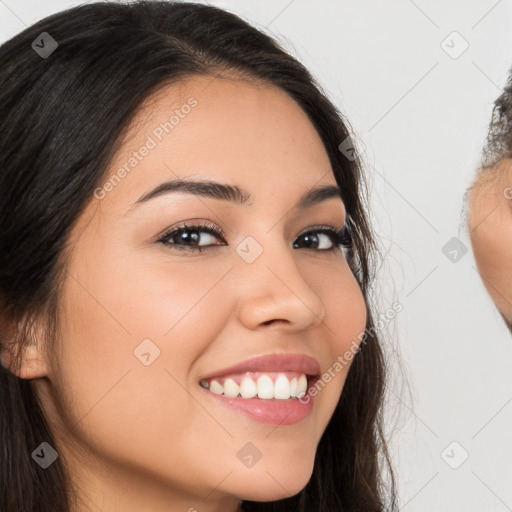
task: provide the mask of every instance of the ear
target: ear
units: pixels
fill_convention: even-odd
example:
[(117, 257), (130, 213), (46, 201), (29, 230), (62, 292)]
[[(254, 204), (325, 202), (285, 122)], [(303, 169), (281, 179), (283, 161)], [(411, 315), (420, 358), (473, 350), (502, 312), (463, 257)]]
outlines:
[(11, 329), (8, 333), (8, 340), (2, 340), (0, 347), (0, 363), (15, 375), (23, 379), (33, 379), (43, 377), (47, 375), (47, 369), (46, 358), (42, 346), (42, 337), (31, 335), (27, 345), (25, 345), (20, 368), (13, 368), (13, 358), (16, 347), (15, 342), (11, 341), (14, 337), (11, 322)]

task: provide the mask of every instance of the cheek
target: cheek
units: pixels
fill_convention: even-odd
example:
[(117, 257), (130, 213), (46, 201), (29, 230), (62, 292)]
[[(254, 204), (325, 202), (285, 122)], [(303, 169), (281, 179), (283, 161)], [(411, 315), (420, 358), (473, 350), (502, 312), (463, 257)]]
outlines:
[[(190, 384), (190, 370), (212, 342), (220, 337), (233, 315), (237, 294), (223, 279), (232, 266), (230, 259), (220, 257), (203, 264), (193, 258), (171, 263), (154, 250), (130, 258), (127, 247), (111, 248), (103, 241), (87, 261), (76, 262), (69, 270), (76, 279), (68, 279), (64, 292), (62, 366), (58, 382), (65, 410), (65, 420), (86, 445), (87, 450), (110, 459), (168, 476), (186, 486), (191, 482), (190, 472), (198, 470), (196, 461), (202, 460), (197, 482), (198, 486), (212, 477), (209, 468), (224, 463), (228, 469), (239, 463), (236, 454), (239, 447), (197, 402)], [(337, 261), (332, 267), (325, 265), (321, 271), (305, 268), (302, 274), (312, 276), (310, 284), (322, 300), (326, 313), (317, 338), (326, 342), (310, 349), (322, 360), (331, 363), (336, 375), (318, 394), (318, 414), (314, 422), (298, 438), (296, 444), (283, 443), (279, 451), (275, 444), (276, 433), (260, 446), (266, 451), (270, 468), (280, 468), (280, 460), (295, 460), (282, 469), (290, 478), (290, 485), (306, 477), (314, 458), (316, 446), (337, 404), (350, 364), (348, 360), (338, 372), (335, 362), (359, 342), (358, 335), (365, 330), (366, 308), (359, 286), (347, 266)], [(206, 451), (200, 439), (209, 439)], [(302, 453), (295, 445), (302, 445)]]
[[(70, 272), (77, 280), (71, 280), (66, 291), (66, 304), (71, 304), (63, 315), (70, 320), (70, 328), (76, 337), (87, 335), (88, 340), (85, 346), (77, 347), (88, 359), (100, 362), (100, 355), (107, 356), (122, 367), (137, 360), (134, 351), (143, 340), (150, 339), (162, 353), (171, 343), (179, 360), (185, 360), (185, 355), (202, 350), (201, 341), (205, 338), (199, 334), (208, 329), (211, 337), (215, 334), (216, 324), (223, 321), (216, 306), (220, 304), (216, 285), (229, 268), (229, 263), (225, 264), (220, 261), (204, 265), (184, 256), (182, 262), (175, 256), (172, 262), (163, 255), (165, 249), (138, 252), (121, 244), (110, 247), (104, 242), (98, 243), (92, 260), (77, 262)], [(188, 342), (194, 338), (194, 345)]]
[(119, 260), (111, 256), (96, 254), (101, 266), (89, 260), (87, 265), (76, 265), (69, 271), (77, 280), (69, 279), (64, 289), (61, 355), (62, 359), (56, 383), (64, 422), (84, 444), (86, 451), (122, 464), (165, 475), (185, 486), (194, 480), (189, 473), (197, 460), (209, 460), (196, 485), (208, 478), (208, 468), (216, 464), (222, 454), (213, 449), (206, 454), (198, 439), (207, 437), (210, 429), (215, 430), (215, 423), (190, 392), (190, 368), (224, 327), (232, 310), (217, 284), (229, 268), (220, 262), (207, 266), (183, 262), (180, 269), (163, 264), (133, 263), (128, 259)]
[(338, 273), (339, 277), (332, 273), (329, 281), (324, 284), (326, 290), (323, 300), (326, 311), (325, 322), (327, 327), (327, 331), (331, 336), (332, 339), (331, 344), (334, 352), (338, 355), (345, 352), (349, 347), (354, 346), (355, 343), (359, 344), (359, 337), (365, 330), (367, 318), (367, 310), (364, 298), (361, 290), (353, 274), (348, 269), (344, 273)]
[(331, 272), (328, 280), (322, 281), (321, 285), (323, 290), (322, 299), (326, 312), (324, 319), (326, 338), (328, 342), (324, 346), (324, 352), (323, 359), (328, 362), (328, 366), (316, 384), (318, 403), (322, 405), (323, 424), (326, 426), (340, 398), (344, 384), (365, 330), (367, 317), (367, 309), (362, 292), (356, 280), (347, 267), (346, 271)]

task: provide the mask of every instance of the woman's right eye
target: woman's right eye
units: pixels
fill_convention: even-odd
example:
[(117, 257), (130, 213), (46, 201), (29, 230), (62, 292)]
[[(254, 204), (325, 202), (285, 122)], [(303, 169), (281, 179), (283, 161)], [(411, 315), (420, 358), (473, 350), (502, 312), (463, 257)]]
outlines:
[[(175, 248), (182, 251), (186, 250), (192, 252), (197, 251), (201, 252), (205, 248), (213, 246), (226, 245), (211, 243), (215, 238), (225, 240), (225, 235), (222, 229), (212, 224), (204, 223), (199, 225), (189, 225), (185, 224), (177, 228), (174, 228), (161, 237), (158, 242), (170, 247)], [(203, 241), (207, 242), (202, 245), (197, 245)], [(207, 236), (204, 235), (206, 232)]]

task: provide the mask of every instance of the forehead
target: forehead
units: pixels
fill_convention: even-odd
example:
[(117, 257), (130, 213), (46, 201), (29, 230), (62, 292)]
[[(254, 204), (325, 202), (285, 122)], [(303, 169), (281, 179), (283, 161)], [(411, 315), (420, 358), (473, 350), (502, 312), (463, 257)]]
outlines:
[(335, 183), (329, 159), (321, 140), (305, 112), (286, 92), (272, 85), (245, 81), (240, 79), (198, 76), (165, 87), (148, 98), (142, 105), (130, 126), (122, 145), (111, 163), (111, 173), (125, 164), (128, 157), (145, 145), (153, 147), (136, 167), (144, 172), (130, 172), (130, 185), (139, 186), (153, 176), (163, 178), (174, 174), (181, 176), (201, 175), (213, 178), (221, 177), (232, 182), (244, 181), (247, 187), (257, 188), (271, 178), (276, 187), (286, 183), (289, 190), (295, 184), (302, 187), (311, 185), (311, 181), (323, 177), (325, 181)]
[(512, 274), (509, 263), (512, 253), (512, 203), (510, 199), (512, 191), (512, 167), (509, 160), (504, 159), (492, 167), (479, 170), (470, 189), (468, 196), (468, 227), (474, 254), (480, 276), (491, 297), (505, 319), (508, 323), (512, 313)]
[(489, 214), (488, 210), (491, 204), (495, 206), (499, 203), (504, 196), (504, 192), (510, 177), (510, 166), (506, 160), (501, 160), (492, 166), (478, 168), (468, 189), (466, 195), (468, 214), (468, 225), (471, 230), (475, 228), (474, 223), (482, 221), (481, 214)]

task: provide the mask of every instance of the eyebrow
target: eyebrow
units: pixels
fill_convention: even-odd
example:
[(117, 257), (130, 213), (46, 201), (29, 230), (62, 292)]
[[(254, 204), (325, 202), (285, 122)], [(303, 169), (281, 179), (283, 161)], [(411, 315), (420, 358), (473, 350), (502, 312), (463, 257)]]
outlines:
[[(169, 193), (178, 192), (187, 193), (199, 196), (221, 200), (228, 201), (245, 206), (252, 205), (250, 193), (246, 190), (240, 187), (221, 183), (213, 181), (194, 181), (180, 178), (162, 183), (152, 190), (143, 195), (130, 207), (128, 211), (135, 207), (152, 199)], [(328, 185), (311, 189), (304, 193), (295, 205), (294, 209), (305, 209), (322, 202), (334, 198), (338, 198), (343, 199), (341, 191), (338, 186)]]

